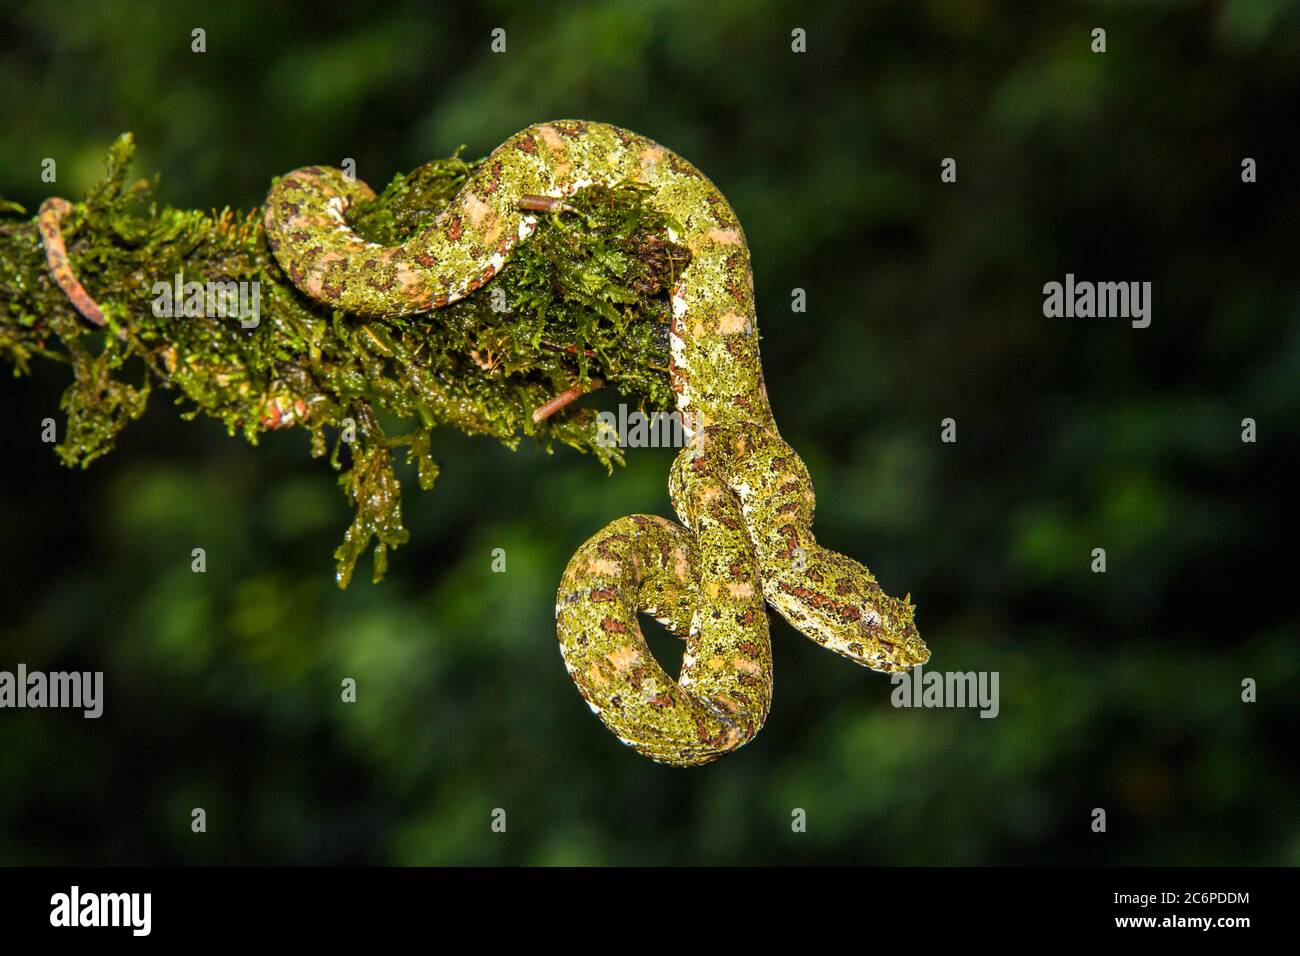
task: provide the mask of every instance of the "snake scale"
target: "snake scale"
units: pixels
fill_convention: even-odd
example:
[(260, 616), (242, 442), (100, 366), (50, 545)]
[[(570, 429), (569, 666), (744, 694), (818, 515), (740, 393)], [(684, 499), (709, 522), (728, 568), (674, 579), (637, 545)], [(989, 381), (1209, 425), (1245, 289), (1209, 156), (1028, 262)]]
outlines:
[[(639, 135), (603, 123), (563, 120), (531, 126), (507, 139), (477, 166), (449, 205), (400, 247), (364, 241), (345, 222), (347, 208), (375, 197), (369, 186), (337, 169), (311, 165), (282, 176), (269, 191), (263, 221), (275, 259), (300, 291), (320, 303), (361, 316), (392, 316), (436, 310), (481, 288), (506, 266), (513, 248), (533, 234), (542, 214), (565, 209), (565, 198), (588, 186), (640, 182), (650, 189), (650, 201), (672, 224), (668, 238), (689, 248), (693, 257), (671, 287), (669, 383), (690, 439), (671, 467), (668, 492), (681, 525), (656, 516), (635, 515), (613, 521), (579, 548), (563, 573), (555, 604), (563, 664), (591, 709), (621, 741), (653, 760), (680, 767), (707, 763), (754, 738), (769, 712), (774, 677), (765, 601), (816, 643), (874, 670), (894, 673), (926, 661), (930, 653), (916, 631), (910, 599), (887, 596), (864, 565), (818, 545), (812, 533), (814, 494), (808, 470), (778, 433), (762, 378), (750, 256), (740, 225), (726, 198), (699, 170), (671, 151)], [(84, 316), (102, 326), (104, 316), (70, 270), (58, 225), (71, 204), (53, 199), (41, 210), (40, 225), (52, 276)], [(676, 681), (654, 660), (638, 625), (638, 613), (651, 614), (687, 643)]]

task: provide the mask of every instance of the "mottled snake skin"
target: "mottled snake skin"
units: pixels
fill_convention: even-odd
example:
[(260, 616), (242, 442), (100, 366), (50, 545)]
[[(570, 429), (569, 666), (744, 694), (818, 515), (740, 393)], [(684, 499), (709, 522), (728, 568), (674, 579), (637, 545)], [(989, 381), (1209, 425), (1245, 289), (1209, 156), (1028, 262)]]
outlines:
[[(676, 154), (639, 135), (605, 124), (565, 120), (531, 126), (507, 139), (477, 168), (449, 206), (404, 245), (386, 248), (360, 239), (343, 221), (347, 205), (374, 197), (369, 187), (332, 168), (308, 167), (281, 177), (268, 196), (264, 223), (275, 257), (299, 289), (316, 300), (359, 315), (408, 314), (439, 308), (478, 289), (507, 264), (512, 248), (536, 229), (538, 213), (588, 185), (638, 181), (652, 188), (651, 203), (680, 227), (669, 238), (690, 248), (693, 258), (672, 289), (670, 383), (692, 439), (675, 461), (670, 476), (670, 498), (683, 527), (656, 516), (631, 516), (614, 521), (581, 546), (564, 572), (557, 595), (556, 625), (565, 666), (590, 707), (620, 740), (658, 762), (680, 766), (706, 763), (754, 738), (767, 716), (772, 695), (772, 664), (765, 601), (815, 642), (876, 671), (894, 672), (928, 660), (929, 651), (915, 630), (911, 600), (888, 597), (865, 566), (816, 544), (812, 531), (814, 496), (808, 469), (777, 432), (762, 378), (749, 252), (739, 223), (727, 200), (703, 174)], [(637, 613), (653, 614), (687, 642), (680, 677), (674, 681), (653, 658), (640, 631)]]

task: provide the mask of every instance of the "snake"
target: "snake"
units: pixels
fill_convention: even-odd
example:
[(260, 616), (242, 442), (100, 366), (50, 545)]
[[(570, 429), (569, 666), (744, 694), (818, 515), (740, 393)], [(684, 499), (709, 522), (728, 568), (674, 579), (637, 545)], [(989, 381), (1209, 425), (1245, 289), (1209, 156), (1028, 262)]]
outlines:
[[(816, 498), (808, 468), (777, 430), (763, 378), (750, 252), (738, 218), (722, 192), (693, 164), (644, 136), (602, 122), (559, 120), (530, 126), (506, 139), (473, 169), (455, 196), (402, 244), (385, 246), (362, 238), (344, 218), (349, 208), (376, 198), (368, 184), (339, 168), (310, 165), (282, 175), (270, 187), (263, 213), (266, 239), (278, 265), (301, 293), (317, 303), (359, 316), (392, 317), (437, 311), (489, 284), (547, 215), (568, 211), (570, 197), (589, 187), (641, 183), (652, 208), (664, 214), (669, 240), (690, 249), (691, 259), (670, 285), (668, 384), (688, 439), (669, 470), (669, 499), (680, 524), (653, 514), (615, 519), (578, 548), (561, 576), (554, 611), (563, 665), (588, 706), (620, 741), (654, 762), (680, 767), (706, 764), (752, 741), (768, 717), (774, 688), (767, 605), (815, 643), (874, 671), (896, 673), (926, 662), (931, 653), (916, 629), (911, 598), (888, 596), (865, 565), (818, 544), (812, 530)], [(67, 204), (42, 210), (42, 226), (54, 278), (88, 319), (103, 323), (97, 307), (71, 274), (57, 226)], [(651, 653), (638, 620), (645, 613), (685, 642), (680, 673), (673, 679)], [(547, 415), (577, 396), (563, 395)]]

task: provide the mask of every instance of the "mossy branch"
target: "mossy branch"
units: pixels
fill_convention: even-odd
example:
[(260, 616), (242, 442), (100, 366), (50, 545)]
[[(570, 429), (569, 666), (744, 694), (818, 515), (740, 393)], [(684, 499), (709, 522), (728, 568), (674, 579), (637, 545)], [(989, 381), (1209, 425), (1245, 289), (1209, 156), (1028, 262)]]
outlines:
[[(642, 187), (590, 188), (570, 201), (575, 212), (549, 217), (496, 279), (462, 302), (423, 316), (367, 320), (323, 307), (299, 293), (274, 261), (263, 234), (260, 211), (207, 213), (159, 206), (151, 200), (158, 180), (126, 184), (135, 145), (126, 133), (109, 150), (107, 175), (61, 224), (75, 272), (105, 313), (109, 326), (101, 331), (84, 322), (48, 272), (39, 233), (20, 205), (0, 202), (0, 354), (23, 376), (39, 358), (68, 363), (74, 378), (60, 403), (68, 422), (57, 452), (66, 465), (84, 467), (110, 450), (123, 426), (142, 415), (155, 387), (171, 392), (186, 417), (210, 416), (253, 443), (268, 429), (296, 426), (310, 430), (312, 455), (329, 458), (357, 512), (336, 555), (339, 586), (347, 586), (358, 558), (374, 541), (374, 581), (383, 577), (388, 549), (407, 540), (391, 453), (402, 446), (426, 491), (437, 476), (430, 432), (441, 425), (496, 438), (512, 448), (529, 435), (549, 449), (557, 441), (594, 455), (610, 468), (619, 451), (597, 444), (593, 412), (571, 408), (536, 423), (531, 412), (561, 391), (603, 378), (638, 405), (671, 408), (667, 379), (668, 287), (689, 260), (689, 251), (668, 242), (665, 220), (646, 205)], [(386, 244), (402, 242), (448, 202), (474, 168), (457, 154), (396, 177), (373, 202), (349, 211), (349, 222), (367, 239)], [(173, 288), (184, 283), (257, 283), (260, 304), (255, 328), (183, 297), (169, 315), (159, 308), (161, 283)]]

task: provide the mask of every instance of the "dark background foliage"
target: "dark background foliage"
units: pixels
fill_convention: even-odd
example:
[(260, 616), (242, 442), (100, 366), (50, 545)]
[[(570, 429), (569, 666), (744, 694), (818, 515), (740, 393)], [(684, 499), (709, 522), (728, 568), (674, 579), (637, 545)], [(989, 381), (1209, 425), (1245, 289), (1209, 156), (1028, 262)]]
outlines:
[[(0, 194), (34, 208), (48, 191), (81, 197), (117, 132), (136, 133), (139, 175), (162, 172), (161, 200), (194, 208), (258, 205), (273, 174), (352, 156), (373, 185), (466, 143), (476, 157), (528, 122), (570, 116), (611, 121), (658, 139), (704, 168), (734, 203), (752, 244), (769, 391), (786, 437), (806, 457), (818, 486), (820, 539), (867, 562), (891, 592), (911, 591), (936, 669), (1000, 671), (1001, 714), (891, 708), (889, 681), (829, 655), (775, 620), (776, 698), (766, 729), (748, 748), (702, 770), (663, 769), (620, 747), (583, 706), (560, 665), (552, 616), (554, 587), (572, 550), (607, 521), (630, 512), (667, 513), (668, 451), (635, 451), (611, 480), (591, 458), (444, 434), (438, 488), (422, 495), (404, 472), (411, 543), (394, 554), (386, 582), (335, 589), (331, 553), (350, 517), (326, 464), (309, 459), (305, 432), (276, 433), (254, 450), (207, 421), (184, 422), (160, 392), (111, 454), (83, 472), (64, 470), (39, 434), (67, 381), (59, 365), (3, 382), (0, 669), (103, 669), (108, 700), (98, 722), (67, 712), (0, 711), (0, 863), (102, 863), (1300, 863), (1294, 489), (1300, 386), (1300, 272), (1296, 260), (1300, 15), (1284, 0), (1023, 5), (969, 0), (816, 5), (745, 0), (454, 5), (425, 3), (10, 3), (0, 17)], [(1152, 281), (1153, 324), (1043, 317), (1041, 286), (1070, 272), (1084, 279)], [(58, 159), (58, 188), (39, 181), (44, 157)], [(190, 833), (190, 808), (208, 810), (208, 833)], [(958, 183), (940, 183), (939, 162), (958, 159)], [(358, 703), (339, 702), (341, 679), (358, 680)], [(207, 574), (190, 572), (190, 549), (207, 549)], [(1259, 681), (1259, 703), (1240, 702), (1243, 678)], [(1108, 810), (1108, 833), (1090, 832), (1092, 808)], [(507, 53), (489, 52), (492, 28), (507, 29)], [(1106, 54), (1089, 51), (1095, 26), (1109, 30)], [(957, 419), (958, 443), (939, 442), (944, 417)], [(1259, 183), (1240, 181), (1245, 156), (1258, 160)], [(807, 30), (808, 53), (790, 52), (792, 28)], [(490, 573), (491, 549), (506, 549), (507, 573)], [(1240, 441), (1244, 417), (1258, 420), (1259, 442)], [(1108, 573), (1090, 572), (1094, 547), (1108, 551)], [(207, 53), (189, 52), (193, 28), (207, 30)], [(790, 832), (794, 807), (808, 811), (807, 833)], [(508, 811), (508, 833), (488, 829), (496, 807)], [(790, 312), (794, 287), (807, 290), (808, 312)]]

